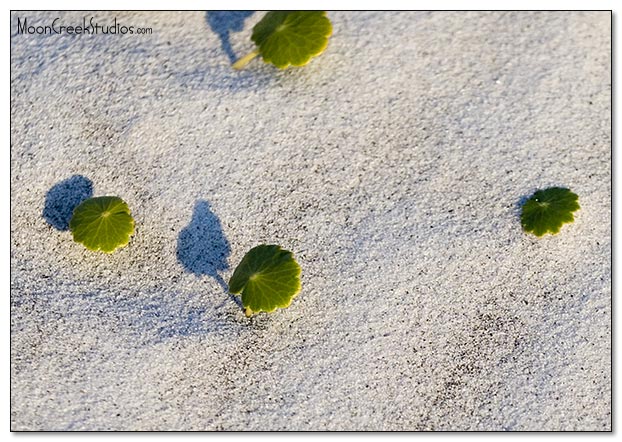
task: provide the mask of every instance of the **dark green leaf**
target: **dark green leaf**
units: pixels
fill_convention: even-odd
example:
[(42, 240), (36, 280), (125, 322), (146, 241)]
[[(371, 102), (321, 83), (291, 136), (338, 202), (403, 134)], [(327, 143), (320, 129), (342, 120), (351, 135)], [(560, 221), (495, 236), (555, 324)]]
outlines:
[(573, 212), (579, 209), (578, 196), (566, 188), (553, 187), (543, 190), (539, 190), (523, 205), (521, 217), (521, 223), (525, 231), (531, 232), (537, 236), (542, 236), (547, 233), (557, 234), (564, 223), (570, 223), (574, 221)]

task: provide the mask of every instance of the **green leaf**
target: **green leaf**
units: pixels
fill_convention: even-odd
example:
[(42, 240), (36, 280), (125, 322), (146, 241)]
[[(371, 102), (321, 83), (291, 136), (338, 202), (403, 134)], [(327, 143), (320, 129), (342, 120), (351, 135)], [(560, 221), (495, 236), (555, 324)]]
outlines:
[(110, 253), (119, 247), (127, 245), (130, 237), (134, 232), (134, 222), (127, 204), (120, 198), (113, 196), (88, 198), (75, 208), (69, 226), (75, 241), (81, 243), (90, 250)]
[(281, 69), (285, 69), (289, 66), (302, 66), (308, 63), (312, 57), (319, 55), (324, 51), (328, 43), (328, 39), (332, 33), (332, 26), (324, 11), (270, 11), (254, 26), (251, 38), (258, 48), (232, 65), (237, 69), (241, 69), (253, 58), (257, 55), (261, 55), (264, 61), (272, 64)]
[(289, 306), (292, 300), (299, 292), (301, 288), (300, 278), (301, 268), (295, 260), (292, 253), (276, 245), (260, 245), (251, 249), (244, 257), (234, 272), (229, 283), (229, 291), (234, 294), (242, 293), (242, 302), (247, 316), (263, 311), (270, 312), (278, 308), (283, 308)]
[(521, 217), (521, 223), (525, 232), (531, 232), (539, 237), (547, 233), (557, 234), (564, 223), (570, 223), (574, 221), (573, 212), (579, 209), (578, 196), (567, 188), (555, 187), (543, 190), (539, 190), (523, 205)]

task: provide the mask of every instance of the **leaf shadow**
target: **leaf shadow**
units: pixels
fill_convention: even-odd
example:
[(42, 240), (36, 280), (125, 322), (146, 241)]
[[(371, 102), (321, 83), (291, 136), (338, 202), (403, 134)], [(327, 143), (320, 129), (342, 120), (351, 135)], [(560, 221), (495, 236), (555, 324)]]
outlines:
[(522, 208), (526, 202), (530, 199), (532, 195), (522, 195), (516, 202), (514, 206), (515, 213), (520, 217), (520, 216), (522, 212)]
[(73, 175), (73, 176), (54, 185), (46, 194), (44, 207), (42, 215), (46, 222), (61, 231), (65, 231), (69, 229), (69, 223), (73, 214), (74, 209), (83, 201), (93, 196), (93, 184), (91, 180), (81, 175)]
[[(208, 276), (214, 278), (225, 292), (229, 293), (228, 286), (219, 273), (229, 269), (228, 258), (231, 252), (230, 244), (225, 235), (219, 218), (212, 210), (209, 202), (205, 200), (198, 200), (195, 205), (190, 224), (182, 229), (178, 237), (177, 248), (177, 259), (187, 271), (198, 276)], [(240, 305), (239, 300), (231, 295), (237, 304)]]
[(221, 47), (230, 60), (230, 63), (234, 63), (238, 58), (233, 50), (230, 39), (230, 32), (241, 32), (244, 28), (244, 23), (247, 18), (254, 14), (254, 11), (207, 11), (205, 17), (206, 21), (214, 33), (217, 34), (221, 42)]

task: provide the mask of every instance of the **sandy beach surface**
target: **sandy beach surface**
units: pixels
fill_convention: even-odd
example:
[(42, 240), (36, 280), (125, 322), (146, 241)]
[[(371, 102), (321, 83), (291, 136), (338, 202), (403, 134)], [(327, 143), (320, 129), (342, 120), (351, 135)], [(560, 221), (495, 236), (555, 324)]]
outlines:
[[(264, 13), (146, 12), (11, 13), (11, 430), (611, 430), (611, 14), (605, 12), (329, 12), (334, 31), (326, 52), (304, 67), (281, 72), (257, 59), (238, 73), (230, 63), (254, 48), (249, 35)], [(294, 253), (302, 268), (302, 289), (289, 308), (248, 319), (225, 285), (247, 250), (260, 243), (279, 244)], [(91, 252), (73, 241), (67, 224), (74, 206), (86, 197), (116, 194), (128, 203), (138, 226), (129, 246), (111, 255)], [(520, 206), (537, 188), (567, 186), (579, 195), (580, 210), (559, 235), (537, 238), (521, 231)], [(49, 25), (58, 16), (60, 25), (80, 25), (83, 19), (153, 29), (150, 35), (28, 35), (17, 33), (17, 18), (35, 26)]]

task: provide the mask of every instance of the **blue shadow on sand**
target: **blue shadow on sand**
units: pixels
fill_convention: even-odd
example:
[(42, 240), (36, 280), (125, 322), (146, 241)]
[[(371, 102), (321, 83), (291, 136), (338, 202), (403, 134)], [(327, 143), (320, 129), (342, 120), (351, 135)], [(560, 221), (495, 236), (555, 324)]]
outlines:
[(206, 20), (213, 32), (217, 34), (221, 41), (221, 45), (223, 50), (229, 58), (230, 63), (234, 63), (238, 58), (233, 50), (230, 40), (230, 31), (239, 32), (244, 29), (244, 21), (254, 13), (254, 11), (208, 11), (206, 14)]
[(198, 200), (195, 205), (191, 223), (180, 232), (177, 245), (177, 258), (186, 270), (198, 276), (206, 275), (215, 278), (224, 290), (228, 292), (228, 287), (218, 272), (230, 269), (227, 260), (231, 251), (229, 243), (225, 236), (219, 219), (211, 209), (209, 202), (202, 200)]
[(87, 178), (80, 175), (75, 175), (54, 185), (46, 194), (45, 203), (42, 215), (47, 222), (58, 230), (65, 231), (69, 229), (69, 223), (73, 214), (73, 210), (84, 200), (93, 196), (93, 183)]
[(522, 213), (522, 209), (525, 203), (530, 199), (533, 194), (532, 192), (532, 195), (524, 195), (520, 197), (517, 201), (514, 206), (514, 209), (519, 218), (521, 218), (520, 217)]

